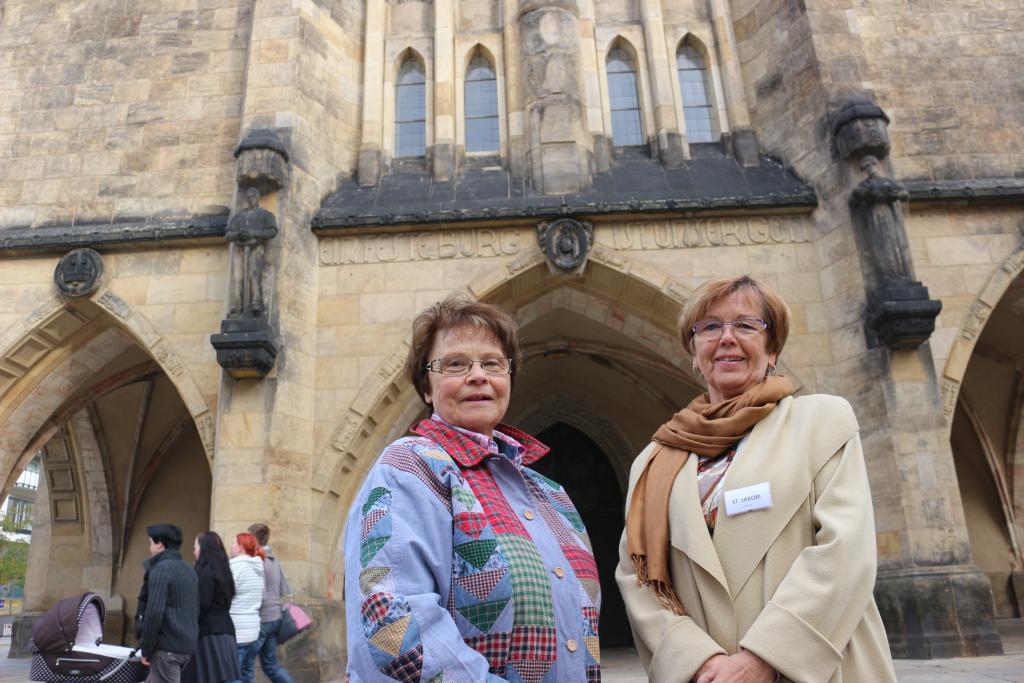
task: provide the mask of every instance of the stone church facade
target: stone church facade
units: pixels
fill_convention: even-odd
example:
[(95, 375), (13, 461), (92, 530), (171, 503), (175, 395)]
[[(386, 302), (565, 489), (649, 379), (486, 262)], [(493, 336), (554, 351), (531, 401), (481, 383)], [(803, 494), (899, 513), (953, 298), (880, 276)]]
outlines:
[(555, 445), (547, 472), (567, 483), (589, 526), (606, 582), (605, 643), (631, 642), (611, 576), (628, 466), (658, 424), (702, 389), (674, 333), (676, 314), (698, 284), (714, 277), (748, 272), (778, 289), (793, 310), (793, 329), (779, 366), (805, 393), (830, 392), (851, 400), (860, 421), (874, 499), (878, 555), (876, 594), (897, 657), (957, 656), (999, 652), (994, 618), (1020, 616), (1024, 595), (1024, 212), (1024, 91), (1016, 76), (1024, 62), (1024, 8), (1013, 0), (206, 0), (0, 0), (0, 466), (6, 492), (37, 453), (43, 461), (23, 619), (15, 640), (24, 644), (32, 614), (75, 592), (94, 590), (108, 602), (110, 639), (120, 640), (134, 612), (149, 522), (174, 520), (190, 536), (211, 527), (226, 537), (262, 520), (301, 600), (319, 619), (315, 634), (287, 646), (286, 662), (304, 681), (337, 678), (344, 662), (341, 532), (350, 501), (381, 448), (426, 411), (401, 372), (414, 313), (452, 292), (502, 305), (519, 320), (526, 355), (507, 419)]

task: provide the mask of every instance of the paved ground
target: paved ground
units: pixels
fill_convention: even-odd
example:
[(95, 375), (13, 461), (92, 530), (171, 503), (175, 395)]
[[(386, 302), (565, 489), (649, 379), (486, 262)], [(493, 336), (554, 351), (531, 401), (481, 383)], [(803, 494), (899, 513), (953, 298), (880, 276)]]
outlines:
[[(1024, 683), (1024, 619), (1000, 620), (998, 627), (1003, 640), (1005, 652), (1004, 656), (937, 660), (897, 660), (896, 667), (900, 683)], [(646, 683), (646, 678), (633, 650), (615, 649), (603, 653), (604, 664), (602, 673), (605, 683)], [(0, 683), (26, 683), (28, 679), (29, 660), (11, 660), (6, 658), (10, 638), (2, 638), (0, 642)]]

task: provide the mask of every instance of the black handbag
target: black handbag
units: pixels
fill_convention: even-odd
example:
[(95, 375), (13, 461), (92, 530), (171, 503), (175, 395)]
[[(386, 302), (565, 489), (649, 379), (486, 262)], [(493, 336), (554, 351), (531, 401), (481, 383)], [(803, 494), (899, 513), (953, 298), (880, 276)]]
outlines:
[(282, 613), (281, 624), (278, 631), (277, 638), (279, 644), (283, 644), (297, 635), (309, 629), (312, 625), (312, 621), (299, 606), (292, 604), (286, 604), (282, 606)]

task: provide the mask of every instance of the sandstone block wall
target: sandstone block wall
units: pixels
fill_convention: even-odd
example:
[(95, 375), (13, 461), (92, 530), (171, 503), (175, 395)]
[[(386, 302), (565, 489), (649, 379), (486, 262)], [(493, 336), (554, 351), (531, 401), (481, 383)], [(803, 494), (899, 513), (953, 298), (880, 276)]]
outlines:
[(829, 20), (857, 37), (864, 44), (864, 62), (856, 65), (859, 77), (869, 84), (892, 119), (894, 165), (901, 179), (981, 178), (1018, 175), (1024, 167), (1024, 134), (1019, 123), (1024, 119), (1024, 91), (1012, 65), (1024, 63), (1024, 43), (1019, 39), (1024, 27), (1024, 7), (1013, 0), (936, 0), (927, 2), (874, 0), (867, 2), (830, 3), (841, 5), (828, 13)]
[(0, 227), (97, 222), (157, 215), (188, 215), (223, 212), (230, 203), (233, 185), (232, 149), (238, 140), (251, 0), (174, 0), (144, 0), (128, 3), (98, 0), (86, 6), (64, 0), (13, 0), (6, 2), (0, 22), (0, 196)]

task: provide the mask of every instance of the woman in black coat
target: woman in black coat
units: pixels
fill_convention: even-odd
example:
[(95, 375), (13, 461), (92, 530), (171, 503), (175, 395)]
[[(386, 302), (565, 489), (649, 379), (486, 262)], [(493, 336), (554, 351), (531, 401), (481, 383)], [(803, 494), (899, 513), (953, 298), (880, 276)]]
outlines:
[(199, 638), (196, 653), (183, 673), (182, 681), (190, 683), (222, 683), (240, 679), (234, 628), (229, 612), (235, 589), (227, 555), (222, 541), (217, 533), (210, 531), (197, 536), (194, 547), (195, 562), (194, 566), (198, 579), (200, 607), (199, 612)]

